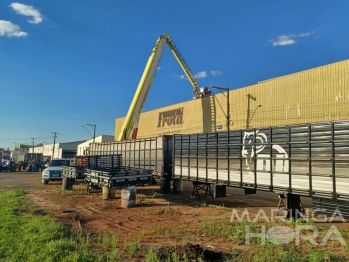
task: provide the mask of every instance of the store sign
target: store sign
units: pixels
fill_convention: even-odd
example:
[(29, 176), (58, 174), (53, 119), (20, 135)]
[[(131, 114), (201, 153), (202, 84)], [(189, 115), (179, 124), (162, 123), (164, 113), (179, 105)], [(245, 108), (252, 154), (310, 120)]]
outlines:
[(158, 123), (157, 127), (159, 128), (164, 127), (168, 127), (178, 125), (182, 125), (183, 123), (183, 108), (178, 108), (180, 109), (168, 110), (170, 111), (160, 112), (159, 115)]

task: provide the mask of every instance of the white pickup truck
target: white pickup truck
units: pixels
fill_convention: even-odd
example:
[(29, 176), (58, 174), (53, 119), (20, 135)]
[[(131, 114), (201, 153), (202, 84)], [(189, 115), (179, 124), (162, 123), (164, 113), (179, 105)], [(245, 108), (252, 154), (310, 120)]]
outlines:
[(48, 184), (50, 180), (51, 181), (57, 181), (62, 180), (62, 166), (70, 166), (71, 164), (72, 159), (70, 158), (60, 158), (56, 159), (53, 159), (50, 163), (48, 167), (43, 170), (42, 175), (42, 183), (44, 184)]

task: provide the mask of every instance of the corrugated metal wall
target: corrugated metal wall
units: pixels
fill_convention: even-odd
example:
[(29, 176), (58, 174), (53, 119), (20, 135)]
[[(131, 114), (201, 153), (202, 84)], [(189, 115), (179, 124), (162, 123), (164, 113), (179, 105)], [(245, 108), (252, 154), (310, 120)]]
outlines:
[[(230, 91), (230, 112), (232, 123), (230, 130), (245, 129), (248, 123), (249, 128), (255, 128), (330, 121), (345, 120), (349, 119), (349, 86), (348, 82), (349, 60), (339, 62), (308, 70), (268, 80), (246, 87)], [(139, 138), (151, 137), (160, 135), (177, 133), (186, 134), (223, 131), (227, 131), (226, 116), (227, 100), (223, 93), (217, 95), (190, 101), (146, 112), (141, 115), (138, 134)], [(115, 138), (120, 131), (123, 118), (116, 119)], [(182, 109), (181, 120), (175, 115), (178, 109)], [(248, 95), (253, 96), (255, 100), (248, 97)], [(251, 107), (248, 115), (248, 106)], [(168, 122), (165, 117), (172, 120)]]

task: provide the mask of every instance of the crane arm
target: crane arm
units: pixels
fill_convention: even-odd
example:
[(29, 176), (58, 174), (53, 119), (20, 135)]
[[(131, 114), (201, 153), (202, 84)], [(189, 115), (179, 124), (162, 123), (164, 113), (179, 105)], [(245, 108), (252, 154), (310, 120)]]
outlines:
[(166, 33), (159, 37), (154, 48), (149, 58), (138, 86), (136, 92), (122, 126), (120, 133), (117, 138), (117, 141), (120, 141), (130, 139), (136, 139), (138, 128), (139, 119), (146, 99), (150, 88), (154, 79), (157, 70), (164, 51), (164, 46), (166, 42), (170, 48), (193, 87), (194, 91), (195, 98), (199, 98), (205, 96), (198, 90), (198, 83), (184, 59), (168, 33)]
[(117, 139), (119, 141), (126, 140), (130, 138), (135, 139), (137, 135), (139, 118), (141, 113), (147, 96), (151, 85), (155, 76), (158, 67), (163, 54), (165, 41), (164, 36), (161, 35), (157, 41), (155, 47), (154, 47), (146, 65), (145, 69), (141, 78), (134, 97), (131, 104), (122, 126), (121, 131)]
[(199, 98), (202, 96), (198, 88), (198, 83), (195, 77), (191, 71), (189, 67), (185, 61), (179, 50), (176, 46), (174, 42), (168, 33), (165, 33), (165, 36), (166, 42), (170, 48), (172, 52), (177, 60), (181, 67), (191, 84), (194, 90), (194, 94), (195, 98)]

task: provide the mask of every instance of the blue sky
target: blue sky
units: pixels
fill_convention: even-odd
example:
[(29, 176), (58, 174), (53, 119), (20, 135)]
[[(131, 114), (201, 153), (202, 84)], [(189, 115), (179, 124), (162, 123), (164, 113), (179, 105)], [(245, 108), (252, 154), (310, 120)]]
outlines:
[[(242, 87), (263, 80), (342, 60), (349, 58), (348, 9), (349, 1), (267, 1), (193, 0), (161, 1), (157, 0), (137, 1), (110, 0), (94, 1), (90, 0), (58, 1), (30, 0), (23, 2), (0, 0), (0, 97), (1, 101), (0, 146), (14, 148), (16, 143), (32, 143), (32, 138), (36, 138), (35, 143), (53, 143), (53, 132), (58, 132), (57, 142), (91, 139), (90, 134), (81, 126), (90, 123), (96, 124), (96, 134), (114, 134), (115, 119), (126, 115), (146, 63), (158, 37), (166, 31), (170, 34), (201, 86), (219, 85), (232, 89)], [(144, 107), (145, 111), (193, 99), (190, 82), (183, 78), (183, 72), (167, 46)]]

